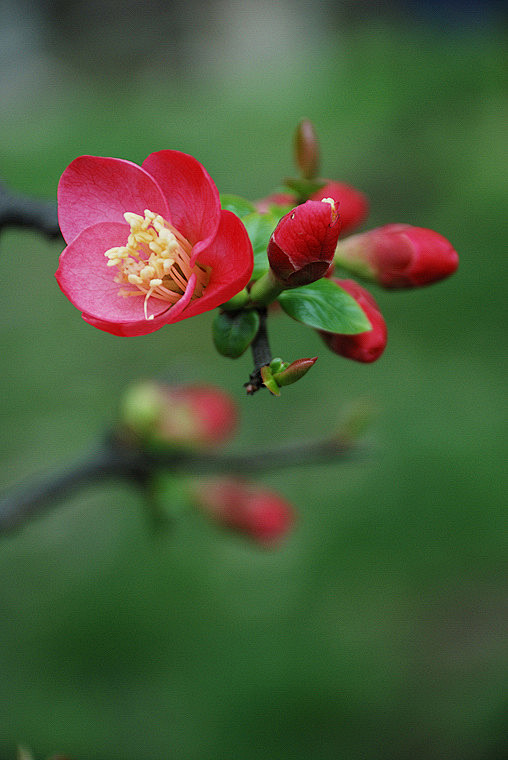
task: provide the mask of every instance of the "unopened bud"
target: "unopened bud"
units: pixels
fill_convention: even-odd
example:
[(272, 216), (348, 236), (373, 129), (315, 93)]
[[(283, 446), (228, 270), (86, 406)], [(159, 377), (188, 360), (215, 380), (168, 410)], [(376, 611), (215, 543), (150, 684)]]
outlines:
[(322, 331), (318, 331), (325, 343), (334, 353), (363, 363), (369, 363), (375, 361), (382, 355), (387, 343), (387, 330), (385, 321), (374, 298), (368, 291), (353, 280), (343, 280), (335, 279), (334, 281), (355, 299), (364, 312), (372, 326), (371, 330), (360, 333), (347, 335)]
[(336, 207), (333, 199), (325, 199), (321, 201), (309, 201), (296, 207), (281, 219), (270, 238), (267, 252), (271, 270), (279, 282), (286, 288), (292, 288), (312, 283), (325, 275), (333, 260), (340, 229), (340, 225)]
[(311, 121), (307, 119), (302, 119), (298, 125), (295, 133), (294, 142), (294, 153), (295, 163), (304, 178), (308, 179), (312, 179), (318, 176), (319, 172), (320, 154), (319, 145), (315, 128)]
[(278, 371), (273, 373), (273, 378), (276, 382), (278, 386), (284, 386), (292, 384), (298, 381), (307, 373), (317, 360), (318, 356), (311, 358), (302, 358), (294, 361), (290, 364), (283, 367)]
[(368, 201), (365, 195), (358, 190), (342, 182), (326, 181), (326, 184), (310, 196), (311, 200), (321, 200), (324, 198), (331, 198), (336, 202), (341, 224), (340, 235), (343, 236), (361, 225), (368, 215), (369, 208)]
[(128, 388), (121, 402), (120, 417), (123, 429), (147, 445), (157, 447), (206, 447), (218, 445), (231, 437), (237, 422), (237, 412), (232, 400), (225, 392), (211, 386), (172, 386), (152, 381), (146, 381), (134, 384)]
[(288, 533), (294, 522), (294, 514), (292, 506), (278, 494), (255, 484), (233, 478), (223, 477), (203, 483), (193, 489), (197, 504), (213, 521), (233, 530), (243, 533), (258, 543), (266, 546), (272, 545), (281, 539)]
[(295, 193), (281, 192), (277, 192), (271, 194), (256, 201), (253, 204), (259, 213), (268, 213), (273, 205), (279, 207), (282, 206), (293, 207), (297, 200)]
[(458, 265), (458, 255), (449, 241), (437, 232), (404, 224), (393, 224), (377, 228), (365, 233), (355, 235), (346, 239), (338, 244), (335, 259), (336, 263), (360, 275), (374, 280), (386, 288), (407, 288), (427, 285), (443, 279), (455, 272)]

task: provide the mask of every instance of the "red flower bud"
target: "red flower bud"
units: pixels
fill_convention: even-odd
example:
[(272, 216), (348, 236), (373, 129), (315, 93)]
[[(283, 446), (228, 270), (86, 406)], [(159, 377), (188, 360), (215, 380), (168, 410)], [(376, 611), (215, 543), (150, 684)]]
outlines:
[(194, 494), (199, 507), (216, 522), (234, 530), (245, 534), (260, 544), (269, 545), (281, 539), (290, 529), (294, 521), (294, 514), (292, 506), (276, 493), (253, 484), (232, 478), (224, 477), (206, 482), (194, 488)]
[(341, 236), (358, 227), (367, 217), (369, 208), (367, 199), (364, 194), (352, 187), (344, 183), (332, 181), (327, 181), (326, 185), (311, 195), (311, 200), (321, 200), (324, 198), (332, 198), (337, 204), (341, 228), (340, 230)]
[(375, 361), (381, 356), (387, 343), (387, 331), (386, 324), (376, 302), (370, 293), (356, 282), (352, 280), (345, 280), (335, 279), (334, 281), (354, 298), (369, 320), (372, 326), (372, 330), (361, 333), (349, 335), (318, 331), (328, 347), (335, 353), (359, 362), (368, 363)]
[(275, 277), (288, 289), (312, 283), (325, 275), (333, 259), (340, 228), (336, 207), (332, 200), (310, 201), (296, 207), (281, 219), (271, 236), (268, 247), (268, 258)]
[(458, 267), (458, 255), (448, 240), (438, 233), (431, 230), (404, 224), (391, 224), (348, 238), (339, 244), (336, 257), (338, 263), (371, 277), (386, 288), (407, 288), (427, 285), (440, 280), (452, 274)]
[(124, 427), (144, 442), (154, 446), (193, 447), (205, 447), (218, 445), (230, 438), (237, 424), (237, 412), (232, 400), (225, 392), (211, 386), (172, 386), (152, 381), (147, 381), (132, 385), (125, 394), (121, 406), (120, 415)]

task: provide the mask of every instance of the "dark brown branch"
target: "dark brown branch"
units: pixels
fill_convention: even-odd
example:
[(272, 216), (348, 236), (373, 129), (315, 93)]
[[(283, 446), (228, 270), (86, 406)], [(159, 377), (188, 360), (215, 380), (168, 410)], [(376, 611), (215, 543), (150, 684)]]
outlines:
[(56, 238), (61, 235), (58, 222), (56, 203), (34, 198), (18, 193), (13, 193), (0, 183), (0, 231), (6, 227), (17, 227), (34, 229), (39, 231), (50, 238)]

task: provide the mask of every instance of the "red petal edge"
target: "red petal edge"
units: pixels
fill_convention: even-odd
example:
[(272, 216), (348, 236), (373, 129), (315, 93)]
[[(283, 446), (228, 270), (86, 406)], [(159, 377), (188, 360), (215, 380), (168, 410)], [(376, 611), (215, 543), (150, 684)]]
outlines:
[(62, 174), (58, 189), (58, 212), (60, 228), (66, 242), (70, 243), (86, 228), (102, 222), (124, 222), (123, 213), (129, 211), (143, 215), (145, 208), (149, 209), (169, 220), (169, 211), (164, 194), (153, 177), (144, 168), (124, 159), (82, 156), (73, 161)]

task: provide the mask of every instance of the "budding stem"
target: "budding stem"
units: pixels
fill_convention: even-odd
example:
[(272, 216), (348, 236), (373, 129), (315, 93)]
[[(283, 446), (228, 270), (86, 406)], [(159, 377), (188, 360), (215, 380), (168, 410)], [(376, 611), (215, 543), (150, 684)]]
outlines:
[(278, 280), (270, 269), (252, 285), (250, 292), (250, 300), (255, 307), (264, 307), (275, 301), (282, 291), (285, 289), (283, 284)]
[(254, 339), (251, 344), (251, 348), (254, 365), (254, 369), (249, 377), (249, 381), (246, 385), (247, 394), (252, 395), (264, 386), (263, 380), (261, 374), (261, 368), (270, 364), (273, 358), (269, 342), (266, 324), (267, 318), (267, 312), (266, 308), (257, 308), (260, 320), (258, 331)]

